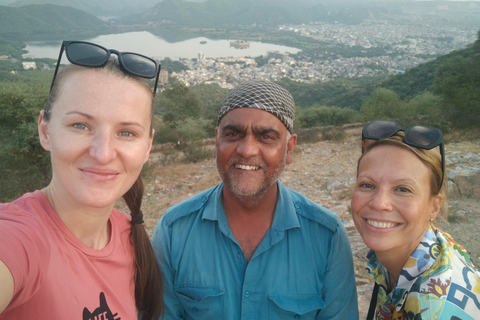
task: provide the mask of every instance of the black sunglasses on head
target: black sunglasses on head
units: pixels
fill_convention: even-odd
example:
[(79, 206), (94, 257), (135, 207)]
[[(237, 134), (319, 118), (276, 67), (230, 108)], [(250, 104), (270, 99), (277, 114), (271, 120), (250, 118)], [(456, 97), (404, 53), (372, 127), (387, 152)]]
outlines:
[(405, 134), (405, 143), (408, 145), (419, 148), (429, 150), (437, 146), (440, 146), (441, 161), (442, 169), (442, 175), (440, 187), (443, 183), (445, 172), (444, 140), (442, 131), (436, 128), (423, 125), (417, 125), (407, 128), (399, 127), (396, 121), (380, 120), (374, 120), (365, 125), (362, 131), (362, 140), (368, 139), (371, 140), (379, 140), (386, 139), (394, 135), (399, 131), (403, 131)]
[(155, 96), (161, 65), (155, 60), (137, 53), (125, 52), (121, 52), (111, 49), (107, 49), (97, 44), (81, 41), (63, 41), (60, 51), (50, 90), (52, 89), (60, 64), (63, 51), (65, 51), (68, 59), (72, 64), (87, 67), (100, 67), (106, 64), (110, 57), (111, 53), (117, 54), (120, 65), (126, 72), (139, 77), (150, 79), (156, 78), (153, 92)]

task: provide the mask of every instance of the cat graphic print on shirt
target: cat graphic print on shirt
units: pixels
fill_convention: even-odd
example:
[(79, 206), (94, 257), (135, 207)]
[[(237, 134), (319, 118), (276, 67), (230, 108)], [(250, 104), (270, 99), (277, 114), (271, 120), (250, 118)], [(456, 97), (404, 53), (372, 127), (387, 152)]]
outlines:
[(97, 308), (92, 312), (91, 312), (85, 307), (83, 311), (83, 320), (121, 320), (120, 316), (117, 318), (115, 317), (119, 314), (117, 313), (113, 314), (108, 305), (106, 300), (105, 295), (102, 291), (99, 298), (100, 302), (100, 306)]

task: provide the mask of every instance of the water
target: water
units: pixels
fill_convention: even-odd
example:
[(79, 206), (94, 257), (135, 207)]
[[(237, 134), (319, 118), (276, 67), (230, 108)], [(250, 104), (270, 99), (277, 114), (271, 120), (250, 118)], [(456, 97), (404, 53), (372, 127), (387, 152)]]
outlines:
[[(202, 37), (171, 43), (146, 31), (140, 32), (132, 32), (117, 34), (102, 35), (91, 39), (84, 40), (95, 43), (110, 49), (115, 49), (119, 51), (127, 51), (139, 53), (156, 59), (161, 60), (167, 57), (173, 60), (177, 60), (181, 58), (198, 58), (198, 53), (203, 53), (206, 58), (245, 57), (257, 57), (262, 55), (266, 55), (268, 51), (278, 51), (282, 53), (297, 53), (301, 50), (295, 48), (279, 45), (257, 42), (250, 42), (249, 48), (239, 49), (230, 46), (230, 40), (212, 40)], [(28, 53), (24, 54), (24, 58), (48, 58), (57, 59), (62, 41), (50, 41), (46, 42), (34, 41), (26, 43), (26, 49)]]

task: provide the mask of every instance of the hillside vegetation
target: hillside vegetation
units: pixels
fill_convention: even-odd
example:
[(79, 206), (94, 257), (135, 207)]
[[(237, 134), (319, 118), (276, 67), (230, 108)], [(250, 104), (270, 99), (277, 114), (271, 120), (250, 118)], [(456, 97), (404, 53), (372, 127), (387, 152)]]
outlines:
[(477, 41), (464, 49), (455, 51), (408, 70), (403, 74), (394, 75), (383, 78), (338, 79), (334, 81), (321, 84), (302, 84), (285, 79), (280, 83), (289, 90), (295, 98), (296, 104), (305, 109), (322, 106), (354, 109), (359, 111), (368, 119), (382, 116), (408, 122), (420, 120), (424, 123), (440, 127), (444, 130), (477, 127), (480, 119), (480, 31)]
[(404, 14), (402, 9), (406, 4), (410, 9), (431, 11), (436, 10), (440, 6), (453, 10), (463, 10), (464, 6), (459, 5), (450, 1), (435, 1), (435, 4), (404, 0), (392, 1), (345, 1), (323, 0), (298, 0), (294, 1), (286, 0), (209, 0), (202, 2), (195, 2), (180, 0), (163, 0), (142, 15), (127, 17), (124, 21), (129, 21), (133, 23), (142, 23), (146, 21), (156, 23), (172, 23), (182, 26), (214, 26), (253, 25), (274, 26), (287, 23), (299, 24), (317, 21), (346, 24), (357, 24), (367, 19), (376, 19), (383, 18), (393, 15), (399, 15)]
[(4, 41), (49, 40), (47, 39), (57, 40), (67, 36), (74, 37), (78, 37), (103, 33), (107, 30), (112, 29), (109, 25), (96, 17), (83, 11), (68, 7), (52, 5), (30, 5), (19, 8), (0, 6), (0, 39)]
[(135, 13), (142, 13), (159, 2), (161, 0), (137, 0), (133, 1), (129, 0), (104, 0), (100, 1), (96, 0), (18, 0), (10, 2), (9, 6), (18, 7), (36, 4), (52, 4), (62, 6), (67, 6), (81, 10), (96, 16), (116, 17), (134, 14)]
[(280, 0), (208, 0), (201, 3), (173, 0), (164, 0), (156, 5), (152, 10), (144, 14), (141, 18), (156, 22), (167, 20), (182, 25), (260, 25), (273, 26), (286, 23), (305, 23), (312, 21), (336, 22), (346, 24), (356, 24), (373, 15), (378, 16), (386, 14), (390, 11), (381, 5), (349, 2), (322, 1), (300, 0), (296, 1)]

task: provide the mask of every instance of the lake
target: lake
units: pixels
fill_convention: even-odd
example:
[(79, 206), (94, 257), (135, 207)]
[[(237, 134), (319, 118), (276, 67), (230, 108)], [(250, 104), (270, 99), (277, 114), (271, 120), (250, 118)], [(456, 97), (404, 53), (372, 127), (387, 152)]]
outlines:
[[(212, 40), (203, 37), (199, 37), (183, 41), (171, 43), (148, 32), (143, 31), (141, 32), (132, 32), (117, 34), (102, 35), (91, 39), (81, 39), (98, 44), (109, 49), (115, 49), (119, 51), (128, 51), (142, 54), (156, 59), (161, 60), (167, 57), (173, 60), (177, 60), (181, 58), (198, 58), (198, 53), (203, 53), (206, 58), (241, 57), (257, 57), (262, 55), (266, 55), (268, 51), (278, 51), (282, 53), (289, 53), (294, 54), (299, 52), (299, 49), (285, 46), (258, 42), (249, 42), (249, 48), (238, 49), (230, 46), (230, 42), (237, 40)], [(33, 41), (26, 43), (26, 49), (28, 53), (24, 54), (24, 58), (48, 58), (57, 59), (62, 41)]]

